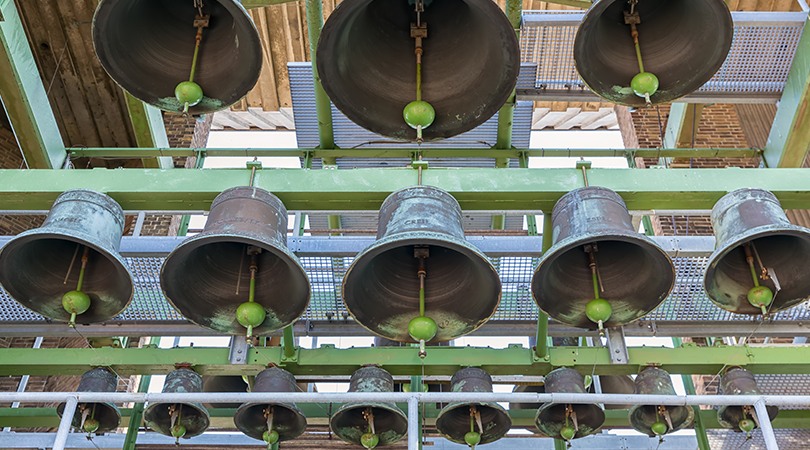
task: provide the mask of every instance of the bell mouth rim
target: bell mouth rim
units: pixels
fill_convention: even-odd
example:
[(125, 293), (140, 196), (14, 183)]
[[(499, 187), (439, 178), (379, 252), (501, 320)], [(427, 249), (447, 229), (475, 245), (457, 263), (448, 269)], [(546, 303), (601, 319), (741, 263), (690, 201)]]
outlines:
[(258, 407), (276, 406), (281, 407), (289, 411), (299, 419), (295, 421), (296, 428), (290, 432), (286, 431), (283, 432), (278, 430), (279, 434), (279, 441), (283, 441), (295, 439), (305, 432), (307, 425), (306, 417), (302, 411), (293, 403), (271, 403), (249, 402), (241, 405), (234, 414), (233, 420), (236, 428), (246, 435), (254, 439), (262, 440), (263, 431), (260, 433), (255, 433), (248, 427), (243, 425), (238, 419), (242, 414), (247, 414), (249, 410)]
[(156, 408), (161, 405), (166, 406), (173, 404), (181, 404), (186, 407), (190, 407), (196, 410), (200, 417), (204, 419), (205, 426), (198, 430), (189, 430), (187, 426), (187, 431), (183, 438), (189, 438), (203, 434), (210, 426), (210, 416), (206, 408), (200, 403), (177, 402), (173, 403), (161, 402), (153, 403), (149, 402), (144, 409), (143, 418), (144, 424), (154, 431), (167, 436), (171, 436), (170, 429), (166, 427), (167, 433), (163, 433), (156, 428), (152, 426), (152, 420), (147, 421), (147, 414), (151, 413)]
[(438, 428), (439, 422), (445, 414), (447, 414), (456, 409), (463, 407), (469, 407), (470, 405), (491, 407), (504, 423), (508, 422), (508, 426), (504, 428), (503, 433), (492, 434), (488, 436), (484, 433), (481, 434), (481, 440), (479, 445), (490, 443), (500, 439), (512, 428), (512, 420), (505, 408), (497, 403), (491, 402), (452, 402), (440, 410), (436, 420), (436, 424), (437, 430), (441, 436), (453, 442), (464, 444), (465, 442), (463, 438), (457, 439)]
[[(99, 420), (99, 428), (93, 433), (104, 433), (115, 429), (119, 427), (122, 417), (119, 409), (113, 402), (86, 402), (97, 404), (106, 407), (108, 411), (112, 413), (117, 419), (114, 426), (106, 426), (102, 420)], [(74, 416), (71, 425), (74, 429), (80, 429), (79, 425), (81, 424), (81, 414), (78, 409), (74, 412)], [(57, 413), (58, 417), (62, 418), (66, 405), (65, 401), (57, 406)]]
[[(570, 403), (572, 408), (579, 407), (585, 407), (596, 412), (597, 418), (601, 419), (598, 427), (597, 427), (590, 433), (586, 434), (583, 432), (577, 431), (574, 438), (581, 438), (595, 433), (604, 426), (605, 416), (604, 410), (596, 404), (586, 404)], [(539, 426), (541, 425), (540, 417), (541, 415), (553, 407), (565, 406), (565, 403), (543, 403), (538, 410), (535, 416), (535, 425), (538, 430), (550, 437), (554, 437), (546, 432), (548, 428)]]
[[(717, 413), (717, 419), (721, 426), (727, 429), (731, 429), (735, 431), (743, 431), (739, 428), (739, 424), (727, 421), (725, 417), (722, 417), (729, 408), (743, 408), (739, 405), (721, 405)], [(778, 416), (779, 410), (778, 406), (772, 405), (767, 405), (766, 410), (768, 411), (769, 421), (772, 421)]]
[[(651, 437), (657, 436), (652, 431), (650, 427), (636, 427), (633, 423), (634, 418), (637, 423), (641, 423), (640, 418), (635, 417), (640, 409), (644, 407), (656, 407), (660, 405), (635, 405), (629, 409), (628, 420), (632, 428), (641, 433), (646, 434)], [(667, 431), (665, 434), (673, 433), (692, 425), (695, 415), (694, 409), (690, 406), (676, 405), (671, 405), (666, 407), (669, 409), (677, 409), (684, 408), (687, 412), (686, 418), (677, 425)]]
[[(363, 407), (367, 407), (383, 409), (393, 414), (398, 416), (407, 423), (407, 415), (393, 402), (354, 402), (343, 404), (332, 416), (329, 422), (329, 429), (343, 441), (353, 443), (360, 445), (359, 440), (355, 440), (344, 437), (347, 433), (341, 433), (333, 427), (339, 414), (343, 414), (348, 412), (352, 409)], [(404, 433), (397, 435), (393, 440), (384, 439), (382, 433), (378, 433), (380, 440), (378, 446), (389, 445), (401, 440), (407, 435), (407, 429)], [(355, 429), (354, 426), (349, 428)]]

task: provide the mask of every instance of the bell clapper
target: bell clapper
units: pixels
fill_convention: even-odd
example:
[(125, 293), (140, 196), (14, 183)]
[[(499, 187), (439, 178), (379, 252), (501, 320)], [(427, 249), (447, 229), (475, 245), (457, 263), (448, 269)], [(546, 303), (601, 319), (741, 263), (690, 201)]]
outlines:
[(410, 25), (410, 36), (415, 39), (416, 73), (416, 101), (411, 102), (404, 108), (403, 115), (405, 121), (408, 125), (417, 130), (417, 143), (421, 145), (422, 139), (422, 133), (423, 129), (429, 127), (433, 122), (435, 118), (435, 110), (428, 102), (422, 101), (421, 88), (421, 57), (423, 53), (422, 44), (422, 39), (427, 38), (427, 24), (421, 21), (421, 13), (424, 12), (424, 0), (415, 0), (415, 7), (417, 22)]
[(268, 450), (270, 450), (275, 443), (279, 441), (279, 433), (273, 429), (273, 422), (274, 408), (275, 407), (271, 406), (264, 410), (264, 415), (266, 419), (267, 426), (267, 430), (263, 434), (262, 438), (267, 444)]
[(438, 330), (437, 326), (434, 320), (425, 316), (425, 280), (426, 276), (425, 261), (429, 256), (429, 248), (425, 247), (414, 247), (414, 256), (418, 262), (418, 268), (417, 273), (420, 285), (419, 294), (419, 315), (410, 321), (408, 327), (409, 336), (420, 343), (419, 352), (419, 357), (423, 359), (426, 357), (426, 350), (425, 346), (426, 342), (434, 338)]
[[(464, 437), (465, 443), (474, 450), (476, 445), (480, 443), (483, 432), (483, 428), (481, 419), (480, 414), (475, 406), (470, 406), (470, 432), (466, 433)], [(475, 432), (475, 424), (477, 421), (479, 432)]]
[[(659, 437), (659, 443), (663, 441), (663, 435), (667, 434), (669, 430), (673, 428), (671, 422), (668, 411), (667, 411), (665, 406), (659, 405), (656, 411), (656, 422), (651, 425), (651, 431)], [(665, 417), (666, 423), (662, 422), (660, 418), (661, 414)]]
[(362, 446), (368, 449), (372, 449), (376, 447), (379, 443), (379, 437), (376, 433), (374, 422), (374, 417), (373, 412), (371, 407), (367, 407), (363, 414), (364, 419), (368, 422), (369, 426), (369, 432), (361, 436), (360, 441)]
[[(85, 246), (81, 260), (81, 267), (76, 289), (68, 292), (62, 298), (62, 303), (63, 307), (71, 316), (68, 325), (71, 328), (75, 328), (75, 324), (76, 316), (87, 311), (91, 305), (91, 301), (88, 295), (82, 291), (83, 282), (87, 263), (89, 259), (89, 247)], [(69, 276), (73, 263), (72, 261), (67, 275)]]
[(194, 18), (193, 26), (197, 28), (196, 40), (189, 79), (178, 84), (175, 90), (175, 96), (177, 100), (184, 104), (183, 114), (187, 116), (189, 107), (197, 105), (203, 98), (203, 92), (200, 86), (194, 82), (194, 78), (199, 51), (202, 38), (203, 29), (209, 26), (210, 15), (202, 15), (202, 9), (203, 5), (202, 0), (194, 0), (194, 7), (197, 8), (199, 14)]
[(169, 408), (169, 412), (171, 421), (171, 425), (170, 430), (171, 434), (176, 440), (175, 444), (179, 447), (179, 439), (186, 434), (186, 429), (181, 423), (181, 418), (182, 404), (172, 404)]
[(261, 304), (255, 302), (255, 278), (258, 270), (257, 259), (257, 255), (262, 251), (258, 247), (248, 246), (247, 251), (251, 258), (249, 269), (250, 273), (249, 298), (247, 302), (241, 304), (237, 309), (236, 313), (237, 321), (243, 326), (247, 328), (246, 338), (248, 343), (251, 343), (253, 328), (262, 324), (266, 316), (266, 312), (264, 308)]
[[(570, 445), (571, 447), (570, 441), (576, 436), (577, 430), (577, 426), (575, 416), (571, 405), (569, 403), (565, 408), (565, 424), (560, 430), (560, 436), (567, 444), (570, 449)], [(569, 426), (569, 417), (574, 421), (574, 427)]]
[(631, 36), (633, 39), (640, 72), (631, 80), (631, 88), (636, 95), (645, 99), (645, 103), (648, 108), (652, 107), (651, 96), (658, 90), (659, 84), (659, 80), (655, 75), (644, 70), (636, 25), (641, 23), (639, 13), (634, 10), (638, 0), (628, 0), (630, 7), (630, 11), (624, 13), (624, 20), (626, 25), (630, 25), (631, 31)]
[[(753, 242), (748, 242), (743, 244), (746, 261), (748, 265), (753, 279), (754, 287), (748, 291), (747, 298), (750, 304), (760, 308), (764, 317), (768, 317), (768, 308), (772, 303), (774, 296), (770, 288), (759, 285), (759, 279), (754, 264), (754, 258), (752, 254), (752, 248), (756, 252)], [(763, 280), (767, 279), (767, 272), (760, 261), (763, 273), (762, 278)]]
[(600, 290), (604, 292), (598, 272), (598, 267), (596, 261), (595, 254), (598, 250), (595, 243), (584, 245), (584, 251), (589, 255), (589, 266), (591, 271), (594, 293), (594, 299), (587, 304), (585, 310), (586, 316), (593, 322), (597, 323), (600, 336), (605, 336), (604, 323), (608, 321), (612, 314), (612, 307), (608, 301), (600, 298)]

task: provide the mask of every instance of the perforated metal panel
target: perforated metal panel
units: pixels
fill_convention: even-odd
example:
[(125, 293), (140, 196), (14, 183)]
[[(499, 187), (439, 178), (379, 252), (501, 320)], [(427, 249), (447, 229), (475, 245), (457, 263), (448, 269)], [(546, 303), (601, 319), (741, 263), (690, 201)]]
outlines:
[[(766, 450), (765, 442), (759, 429), (755, 429), (752, 433), (752, 439), (747, 441), (745, 433), (739, 433), (728, 430), (707, 430), (710, 446), (712, 450)], [(778, 445), (780, 450), (806, 450), (810, 441), (810, 430), (801, 430), (775, 429), (774, 431)]]

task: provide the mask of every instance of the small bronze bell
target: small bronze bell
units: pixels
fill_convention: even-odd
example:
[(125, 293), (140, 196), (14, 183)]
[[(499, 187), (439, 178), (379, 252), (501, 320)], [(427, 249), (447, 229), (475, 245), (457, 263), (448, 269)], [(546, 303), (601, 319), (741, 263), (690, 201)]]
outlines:
[[(234, 417), (234, 422), (239, 430), (245, 434), (255, 439), (262, 440), (271, 444), (280, 441), (292, 440), (304, 433), (307, 425), (306, 418), (301, 410), (293, 403), (244, 403), (237, 411)], [(291, 373), (278, 367), (272, 367), (262, 371), (255, 377), (253, 393), (272, 392), (284, 392), (289, 393), (296, 392), (296, 384), (295, 379)], [(270, 439), (265, 439), (266, 435)]]
[[(376, 441), (378, 446), (389, 445), (402, 439), (407, 434), (407, 416), (392, 402), (364, 402), (360, 403), (346, 403), (337, 410), (330, 420), (331, 431), (340, 439), (354, 444), (361, 445), (361, 441)], [(350, 382), (349, 392), (393, 392), (393, 379), (388, 372), (378, 367), (368, 366), (359, 369), (353, 373)]]
[[(83, 432), (100, 434), (114, 430), (120, 425), (121, 415), (119, 410), (112, 402), (80, 403), (76, 407), (71, 426)], [(76, 392), (115, 392), (117, 388), (118, 377), (105, 367), (98, 367), (84, 373)], [(61, 419), (66, 403), (60, 403), (57, 408), (57, 413)]]
[[(436, 428), (441, 435), (450, 441), (463, 444), (469, 444), (468, 437), (470, 433), (477, 434), (477, 444), (486, 444), (502, 438), (509, 430), (512, 424), (510, 416), (502, 406), (496, 403), (462, 402), (453, 402), (444, 407), (440, 412), (436, 420)], [(481, 369), (469, 367), (457, 371), (451, 379), (451, 392), (479, 393), (484, 392), (493, 392), (491, 375)]]
[[(545, 403), (537, 412), (535, 419), (535, 424), (542, 434), (558, 439), (568, 440), (586, 436), (597, 432), (605, 421), (605, 415), (602, 409), (594, 404), (577, 404)], [(564, 367), (553, 370), (545, 377), (545, 393), (586, 393), (583, 376), (574, 369)]]
[[(638, 405), (634, 405), (630, 410), (629, 417), (630, 424), (635, 430), (653, 437), (671, 433), (690, 426), (693, 422), (695, 412), (691, 406)], [(635, 379), (636, 394), (643, 395), (676, 395), (669, 373), (661, 369), (653, 367), (645, 367)]]
[[(154, 431), (167, 436), (174, 436), (179, 442), (179, 438), (189, 438), (202, 434), (208, 427), (210, 423), (209, 415), (205, 407), (200, 403), (150, 403), (145, 409), (143, 418), (146, 425)], [(203, 386), (202, 377), (191, 369), (183, 368), (178, 368), (169, 373), (166, 377), (162, 393), (201, 393)]]
[[(720, 407), (717, 414), (718, 422), (725, 428), (749, 432), (754, 428), (760, 426), (760, 422), (763, 418), (757, 417), (756, 412), (753, 406), (735, 406), (725, 405)], [(729, 368), (720, 380), (720, 390), (723, 395), (762, 395), (752, 373), (739, 367), (734, 366)], [(768, 413), (768, 420), (773, 421), (779, 412), (778, 406), (766, 406)]]

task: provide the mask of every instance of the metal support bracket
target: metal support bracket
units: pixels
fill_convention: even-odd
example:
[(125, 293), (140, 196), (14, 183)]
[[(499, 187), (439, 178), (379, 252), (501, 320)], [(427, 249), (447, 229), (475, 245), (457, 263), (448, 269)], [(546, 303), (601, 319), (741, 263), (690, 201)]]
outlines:
[(230, 343), (229, 348), (229, 356), (228, 358), (231, 364), (246, 364), (247, 360), (248, 350), (249, 350), (247, 340), (242, 336), (233, 336)]
[(628, 364), (629, 358), (628, 352), (625, 341), (625, 336), (623, 327), (606, 328), (607, 344), (611, 360), (611, 364)]

